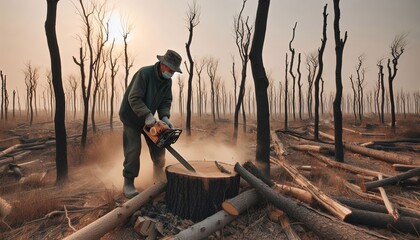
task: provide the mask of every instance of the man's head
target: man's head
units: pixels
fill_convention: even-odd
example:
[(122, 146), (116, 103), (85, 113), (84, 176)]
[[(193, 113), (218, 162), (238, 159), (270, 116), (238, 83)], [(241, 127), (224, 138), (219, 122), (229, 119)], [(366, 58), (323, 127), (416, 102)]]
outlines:
[(157, 56), (157, 57), (160, 62), (162, 66), (162, 74), (165, 72), (167, 72), (172, 75), (175, 71), (176, 72), (182, 73), (180, 66), (182, 61), (182, 57), (176, 52), (172, 50), (167, 50), (167, 51), (164, 56), (158, 55)]

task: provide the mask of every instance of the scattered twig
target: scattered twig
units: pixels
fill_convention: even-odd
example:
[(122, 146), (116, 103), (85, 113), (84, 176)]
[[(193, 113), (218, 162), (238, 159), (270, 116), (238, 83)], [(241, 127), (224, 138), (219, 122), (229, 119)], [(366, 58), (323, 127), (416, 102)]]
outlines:
[(65, 204), (64, 206), (65, 216), (68, 222), (68, 226), (75, 232), (78, 231), (72, 226), (71, 222), (71, 219), (69, 218), (68, 213), (66, 206)]

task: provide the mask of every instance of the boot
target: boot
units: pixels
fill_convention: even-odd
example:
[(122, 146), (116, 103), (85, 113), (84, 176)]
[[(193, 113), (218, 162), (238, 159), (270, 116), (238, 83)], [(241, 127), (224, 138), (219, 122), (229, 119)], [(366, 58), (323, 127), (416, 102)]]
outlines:
[(135, 188), (134, 185), (134, 178), (124, 178), (124, 181), (123, 192), (125, 196), (126, 197), (130, 199), (137, 195), (138, 193)]

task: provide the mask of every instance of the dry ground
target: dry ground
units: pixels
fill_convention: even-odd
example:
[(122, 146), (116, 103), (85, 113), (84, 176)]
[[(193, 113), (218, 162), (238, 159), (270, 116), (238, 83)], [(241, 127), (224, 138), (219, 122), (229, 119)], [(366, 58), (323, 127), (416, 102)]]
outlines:
[[(98, 133), (89, 132), (88, 147), (83, 151), (79, 146), (79, 137), (69, 140), (68, 154), (69, 168), (69, 182), (62, 186), (55, 186), (55, 155), (53, 146), (33, 150), (17, 162), (20, 166), (26, 181), (19, 180), (0, 162), (0, 196), (12, 205), (12, 212), (4, 219), (14, 230), (9, 230), (4, 223), (0, 223), (0, 239), (61, 239), (107, 213), (127, 200), (121, 195), (122, 181), (122, 146), (121, 125), (117, 120), (114, 131), (110, 131), (105, 120), (100, 122)], [(231, 145), (232, 125), (231, 119), (219, 119), (215, 125), (209, 115), (200, 119), (194, 117), (192, 137), (187, 137), (185, 132), (173, 147), (188, 160), (215, 160), (231, 164), (253, 160), (255, 153), (255, 122), (250, 122), (247, 127), (247, 134), (242, 133), (241, 124), (238, 145)], [(286, 239), (283, 228), (276, 222), (271, 221), (268, 217), (269, 210), (265, 204), (251, 209), (220, 231), (209, 237), (211, 239)], [(366, 118), (361, 126), (354, 126), (350, 115), (345, 121), (344, 126), (360, 132), (385, 133), (384, 137), (368, 137), (345, 131), (344, 136), (345, 141), (359, 143), (382, 139), (420, 138), (420, 116), (410, 116), (405, 120), (401, 115), (395, 132), (389, 126), (378, 124), (376, 117)], [(10, 122), (1, 126), (0, 139), (5, 139), (18, 135), (25, 139), (34, 139), (42, 137), (53, 136), (53, 123), (47, 120), (40, 121), (29, 127), (23, 119)], [(166, 224), (162, 235), (173, 234), (193, 223), (172, 215), (166, 211), (162, 196), (140, 209), (140, 214), (153, 216)], [(339, 170), (324, 168), (306, 175), (318, 186), (329, 195), (352, 196), (347, 190), (337, 183), (336, 176), (348, 174)], [(355, 165), (388, 173), (394, 173), (390, 164), (351, 153), (346, 151), (346, 161)], [(136, 180), (137, 187), (141, 190), (151, 185), (154, 180), (151, 172), (152, 166), (147, 147), (143, 144), (140, 175)], [(107, 234), (101, 239), (146, 239), (134, 232), (130, 221)], [(319, 163), (306, 154), (288, 149), (289, 153), (287, 158), (296, 165), (305, 165), (318, 166)], [(292, 227), (302, 239), (319, 239), (299, 222), (292, 222)], [(420, 188), (414, 188), (408, 192), (401, 188), (389, 188), (395, 194), (410, 198), (418, 203)], [(309, 121), (290, 121), (290, 128), (310, 137), (308, 130)], [(372, 229), (386, 236), (398, 239), (415, 239), (420, 236), (407, 235), (380, 229)], [(67, 124), (68, 136), (81, 134), (81, 121), (72, 121)], [(332, 118), (325, 117), (321, 130), (332, 134)], [(281, 174), (272, 179), (278, 182), (288, 182), (293, 184), (287, 174)], [(172, 118), (176, 126), (184, 128), (184, 120), (178, 115)], [(20, 142), (15, 139), (0, 143), (0, 147), (7, 148)], [(271, 120), (271, 129), (281, 129), (283, 125), (282, 121)], [(177, 162), (168, 152), (166, 166)], [(296, 141), (284, 135), (283, 140), (286, 146)], [(411, 151), (402, 153), (419, 157), (419, 152)], [(43, 178), (38, 175), (45, 173)]]

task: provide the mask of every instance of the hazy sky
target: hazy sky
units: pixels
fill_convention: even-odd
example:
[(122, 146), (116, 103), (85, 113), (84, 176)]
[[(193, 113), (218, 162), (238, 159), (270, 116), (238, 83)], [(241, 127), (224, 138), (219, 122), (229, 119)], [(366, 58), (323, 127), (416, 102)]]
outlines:
[[(377, 69), (376, 64), (378, 59), (389, 57), (389, 45), (397, 34), (407, 33), (407, 47), (399, 62), (399, 70), (395, 83), (395, 88), (413, 91), (420, 90), (420, 80), (418, 75), (420, 64), (420, 0), (342, 0), (341, 5), (341, 25), (342, 35), (348, 30), (348, 40), (344, 48), (343, 79), (345, 93), (350, 91), (349, 75), (354, 73), (359, 54), (365, 54), (366, 82), (369, 89), (373, 87), (377, 79)], [(321, 43), (323, 6), (328, 2), (328, 38), (324, 60), (325, 64), (324, 73), (325, 86), (329, 90), (334, 90), (334, 81), (335, 59), (333, 32), (333, 1), (303, 0), (271, 0), (268, 25), (263, 54), (265, 67), (277, 85), (279, 81), (284, 81), (284, 62), (294, 23), (298, 22), (294, 44), (296, 52), (302, 52), (302, 57), (318, 48)], [(50, 63), (44, 28), (47, 4), (45, 0), (0, 0), (0, 69), (7, 75), (9, 90), (19, 88), (20, 95), (24, 95), (24, 65), (30, 61), (33, 66), (40, 68), (41, 77), (39, 83), (42, 92), (46, 84), (45, 73)], [(114, 14), (129, 19), (134, 27), (129, 47), (131, 54), (136, 57), (131, 75), (141, 66), (156, 63), (156, 54), (163, 54), (168, 48), (176, 50), (186, 59), (185, 43), (188, 37), (188, 31), (186, 27), (186, 13), (191, 0), (117, 0), (108, 2), (114, 4)], [(233, 85), (231, 74), (232, 54), (239, 61), (233, 35), (233, 17), (240, 11), (242, 0), (198, 0), (197, 3), (201, 10), (200, 23), (195, 29), (191, 52), (196, 59), (212, 56), (219, 60), (219, 69), (217, 73), (229, 88)], [(60, 0), (58, 6), (57, 34), (61, 54), (64, 82), (70, 74), (78, 74), (78, 69), (71, 59), (78, 54), (79, 43), (76, 36), (81, 33), (81, 21), (72, 2), (68, 0)], [(248, 0), (245, 13), (253, 24), (255, 18), (257, 0)], [(304, 62), (302, 62), (302, 77), (305, 87), (307, 73)], [(249, 72), (248, 84), (253, 85), (251, 72)], [(184, 73), (181, 77), (188, 78), (183, 65)]]

